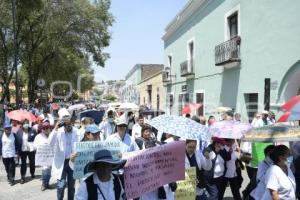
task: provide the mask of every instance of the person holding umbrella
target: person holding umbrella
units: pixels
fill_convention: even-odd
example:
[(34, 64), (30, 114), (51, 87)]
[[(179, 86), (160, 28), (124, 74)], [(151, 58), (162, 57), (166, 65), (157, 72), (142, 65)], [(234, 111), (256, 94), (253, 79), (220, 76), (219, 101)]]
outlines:
[(231, 154), (224, 149), (225, 141), (225, 140), (221, 138), (213, 137), (212, 140), (212, 144), (209, 145), (205, 150), (205, 151), (210, 153), (211, 154), (212, 168), (208, 171), (204, 171), (204, 175), (207, 182), (206, 188), (210, 196), (210, 200), (222, 200), (225, 192), (226, 186), (225, 181), (226, 183), (226, 177), (225, 179), (224, 174), (226, 171), (226, 167), (225, 165), (227, 161), (231, 160)]
[(85, 173), (92, 172), (93, 174), (89, 176), (86, 180), (81, 182), (78, 191), (76, 195), (76, 200), (119, 200), (126, 199), (124, 189), (121, 181), (119, 177), (112, 172), (120, 169), (125, 165), (126, 161), (125, 160), (113, 159), (111, 152), (103, 148), (94, 154), (94, 160), (87, 164), (84, 169)]
[(226, 162), (226, 166), (225, 179), (226, 180), (225, 185), (229, 182), (230, 187), (234, 198), (236, 200), (240, 200), (242, 199), (241, 196), (239, 189), (241, 188), (242, 181), (241, 172), (241, 167), (239, 161), (240, 153), (239, 148), (235, 139), (233, 139), (225, 138), (226, 143), (225, 147), (226, 151), (230, 153), (231, 154), (231, 158), (230, 160)]
[(27, 164), (26, 161), (28, 156), (29, 162), (30, 172), (32, 180), (34, 177), (35, 179), (35, 154), (36, 152), (33, 143), (34, 139), (36, 136), (36, 135), (31, 129), (29, 126), (29, 122), (27, 120), (23, 122), (22, 130), (20, 133), (20, 137), (22, 140), (22, 145), (20, 154), (21, 160), (21, 179), (20, 183), (23, 184), (25, 183), (25, 177), (27, 169)]

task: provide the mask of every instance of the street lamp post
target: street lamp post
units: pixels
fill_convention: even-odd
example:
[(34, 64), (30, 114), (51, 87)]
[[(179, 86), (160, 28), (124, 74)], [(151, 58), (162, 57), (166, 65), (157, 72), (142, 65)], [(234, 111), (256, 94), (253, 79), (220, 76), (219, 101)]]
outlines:
[(15, 10), (16, 5), (15, 0), (12, 0), (12, 11), (13, 23), (13, 27), (14, 43), (14, 60), (13, 67), (15, 71), (15, 78), (16, 82), (15, 86), (16, 90), (16, 107), (19, 108), (19, 85), (18, 76), (17, 61), (18, 53), (17, 46), (16, 29), (16, 21)]

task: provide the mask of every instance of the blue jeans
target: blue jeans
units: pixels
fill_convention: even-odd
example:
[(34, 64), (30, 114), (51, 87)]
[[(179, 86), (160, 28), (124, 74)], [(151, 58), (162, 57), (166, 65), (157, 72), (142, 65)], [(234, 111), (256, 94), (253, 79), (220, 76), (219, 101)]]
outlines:
[(218, 190), (217, 185), (213, 183), (210, 183), (206, 185), (206, 189), (209, 195), (209, 200), (218, 200)]
[(42, 173), (42, 178), (41, 176), (42, 183), (44, 186), (48, 186), (49, 185), (49, 181), (51, 177), (51, 167), (46, 167), (48, 168), (43, 168)]
[(59, 200), (63, 200), (64, 198), (64, 192), (67, 182), (68, 192), (68, 200), (74, 200), (75, 188), (75, 181), (73, 178), (73, 170), (70, 168), (69, 163), (69, 159), (66, 159), (64, 162), (64, 166), (61, 178), (60, 180), (57, 180), (57, 199)]

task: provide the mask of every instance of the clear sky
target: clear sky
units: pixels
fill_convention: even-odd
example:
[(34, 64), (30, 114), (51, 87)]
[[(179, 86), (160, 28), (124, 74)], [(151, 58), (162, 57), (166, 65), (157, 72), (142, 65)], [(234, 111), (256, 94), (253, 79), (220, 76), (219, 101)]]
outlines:
[(125, 79), (125, 76), (136, 63), (157, 64), (163, 64), (163, 43), (162, 38), (165, 28), (168, 24), (184, 6), (188, 0), (112, 0), (111, 11), (115, 18), (115, 22), (111, 28), (112, 38), (109, 48), (105, 49), (106, 52), (110, 53), (111, 58), (106, 63), (105, 69), (98, 66), (94, 66), (95, 72), (95, 81), (100, 83), (100, 81)]

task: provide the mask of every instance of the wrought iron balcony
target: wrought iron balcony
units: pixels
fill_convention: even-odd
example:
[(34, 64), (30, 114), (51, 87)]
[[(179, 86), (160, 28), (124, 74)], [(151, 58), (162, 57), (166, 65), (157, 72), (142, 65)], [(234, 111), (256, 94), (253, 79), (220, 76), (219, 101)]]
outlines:
[(171, 82), (170, 71), (163, 71), (162, 74), (162, 79), (163, 83), (167, 83)]
[(218, 66), (225, 65), (231, 63), (239, 63), (241, 62), (240, 55), (240, 50), (241, 38), (238, 36), (216, 46), (215, 49), (215, 65)]
[(180, 64), (181, 74), (180, 72), (181, 76), (182, 77), (189, 77), (194, 76), (194, 63), (193, 59), (189, 60), (188, 60)]

